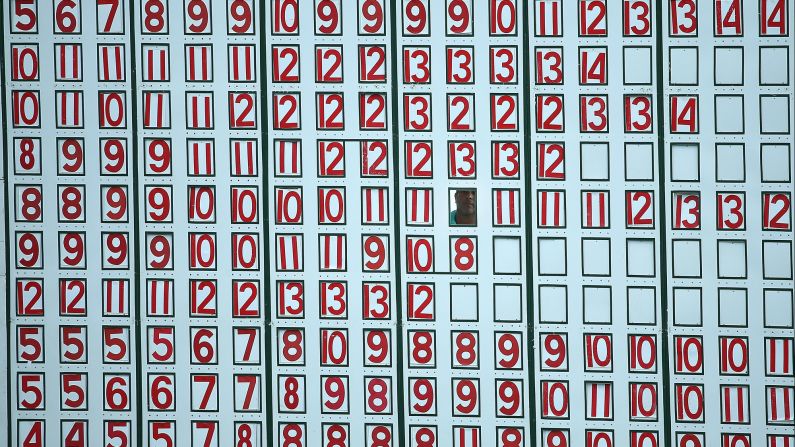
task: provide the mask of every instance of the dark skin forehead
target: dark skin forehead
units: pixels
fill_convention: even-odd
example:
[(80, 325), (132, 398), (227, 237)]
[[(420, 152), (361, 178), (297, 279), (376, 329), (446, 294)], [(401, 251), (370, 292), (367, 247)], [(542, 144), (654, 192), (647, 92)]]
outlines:
[(466, 225), (475, 224), (477, 194), (476, 190), (470, 189), (462, 190), (456, 190), (454, 195), (457, 211), (456, 220), (458, 224), (462, 224)]
[(455, 195), (456, 199), (462, 198), (460, 199), (472, 197), (475, 198), (476, 194), (474, 190), (456, 190)]

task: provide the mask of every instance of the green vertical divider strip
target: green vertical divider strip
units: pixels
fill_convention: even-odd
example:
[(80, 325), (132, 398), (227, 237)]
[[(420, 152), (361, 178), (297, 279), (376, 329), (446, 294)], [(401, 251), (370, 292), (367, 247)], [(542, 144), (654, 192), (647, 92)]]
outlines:
[(133, 422), (136, 428), (136, 446), (144, 447), (143, 434), (143, 380), (142, 367), (143, 363), (142, 348), (141, 322), (140, 255), (139, 221), (140, 217), (138, 189), (139, 185), (138, 148), (138, 113), (136, 51), (135, 28), (135, 0), (129, 0), (128, 12), (130, 19), (130, 58), (131, 120), (131, 143), (132, 153), (130, 157), (132, 161), (133, 227), (134, 240), (133, 257), (134, 272), (133, 277), (134, 286), (135, 328), (136, 344), (135, 348), (136, 384), (136, 411), (135, 415), (137, 420)]
[(391, 106), (392, 120), (391, 131), (392, 135), (393, 175), (394, 224), (395, 250), (394, 260), (395, 264), (395, 288), (394, 292), (396, 313), (396, 340), (397, 410), (397, 426), (395, 431), (397, 434), (399, 447), (404, 447), (406, 442), (405, 428), (405, 410), (403, 343), (403, 315), (400, 247), (401, 249), (400, 228), (400, 175), (399, 127), (398, 72), (397, 67), (398, 55), (397, 26), (398, 0), (390, 0), (390, 34), (391, 49), (390, 53), (391, 69), (391, 90), (392, 102)]
[(262, 174), (262, 201), (263, 249), (265, 262), (263, 292), (263, 304), (265, 320), (263, 341), (264, 347), (266, 379), (265, 388), (265, 404), (266, 412), (265, 416), (266, 446), (273, 447), (276, 434), (274, 430), (272, 394), (273, 366), (271, 339), (272, 333), (271, 304), (272, 295), (270, 270), (271, 266), (270, 245), (269, 192), (268, 175), (269, 151), (268, 137), (267, 64), (267, 51), (266, 38), (268, 30), (265, 9), (265, 5), (269, 2), (260, 2), (259, 14), (260, 32), (259, 41), (260, 49), (260, 82), (261, 90), (260, 94), (261, 120), (261, 145), (262, 151), (261, 155), (262, 163), (260, 170)]
[(531, 50), (529, 22), (529, 7), (523, 0), (522, 5), (523, 69), (524, 76), (522, 89), (523, 101), (524, 159), (525, 173), (525, 226), (527, 270), (526, 274), (527, 318), (527, 333), (529, 412), (529, 418), (530, 424), (528, 436), (530, 446), (535, 447), (537, 443), (536, 432), (536, 396), (534, 320), (535, 311), (534, 300), (533, 274), (534, 270), (532, 243), (532, 189), (531, 173), (533, 172), (530, 154), (532, 149), (531, 132), (532, 125), (531, 112), (531, 106), (530, 75), (531, 71), (530, 54)]
[(5, 69), (6, 65), (5, 50), (5, 8), (11, 2), (4, 2), (0, 9), (0, 21), (3, 25), (3, 30), (0, 34), (0, 80), (2, 87), (0, 94), (0, 103), (2, 107), (0, 114), (2, 118), (3, 158), (3, 177), (5, 182), (4, 189), (5, 198), (3, 208), (5, 219), (4, 226), (5, 250), (6, 298), (5, 302), (6, 318), (5, 322), (7, 347), (6, 352), (6, 384), (7, 400), (6, 405), (7, 425), (7, 445), (12, 446), (12, 410), (10, 392), (11, 394), (11, 325), (12, 321), (11, 314), (11, 287), (10, 282), (11, 278), (10, 255), (10, 233), (8, 221), (10, 196), (8, 183), (9, 179), (8, 172), (8, 148), (7, 107)]
[(661, 319), (662, 373), (662, 395), (664, 400), (663, 409), (664, 443), (665, 447), (671, 447), (671, 439), (673, 435), (671, 431), (670, 390), (669, 353), (668, 340), (668, 293), (667, 278), (668, 272), (666, 235), (665, 179), (665, 100), (664, 93), (663, 40), (664, 26), (662, 18), (663, 14), (663, 1), (657, 0), (655, 9), (656, 19), (656, 80), (657, 94), (658, 162), (658, 199), (663, 206), (659, 206), (660, 256), (660, 293)]

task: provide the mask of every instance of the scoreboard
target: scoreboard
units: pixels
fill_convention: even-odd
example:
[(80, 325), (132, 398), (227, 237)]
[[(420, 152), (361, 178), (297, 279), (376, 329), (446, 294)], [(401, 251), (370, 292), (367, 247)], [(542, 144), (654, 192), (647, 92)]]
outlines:
[(792, 225), (795, 43), (792, 36), (795, 5), (787, 0), (7, 0), (2, 7), (3, 38), (4, 266), (0, 444), (12, 447), (482, 447), (795, 447), (795, 328)]

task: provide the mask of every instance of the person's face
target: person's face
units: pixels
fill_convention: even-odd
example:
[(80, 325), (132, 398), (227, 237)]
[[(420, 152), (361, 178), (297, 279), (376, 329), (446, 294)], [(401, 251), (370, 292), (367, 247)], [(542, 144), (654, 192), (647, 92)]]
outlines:
[(473, 190), (458, 190), (455, 194), (455, 199), (457, 212), (461, 215), (471, 215), (475, 214), (476, 204), (476, 192)]

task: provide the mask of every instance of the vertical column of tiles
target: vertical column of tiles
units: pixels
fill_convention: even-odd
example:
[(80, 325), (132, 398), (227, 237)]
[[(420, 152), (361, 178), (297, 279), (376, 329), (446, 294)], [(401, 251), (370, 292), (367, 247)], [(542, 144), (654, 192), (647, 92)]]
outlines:
[(384, 0), (298, 2), (275, 0), (268, 3), (269, 34), (266, 40), (270, 57), (268, 97), (272, 110), (267, 122), (273, 154), (267, 175), (272, 186), (273, 203), (269, 205), (274, 263), (271, 267), (273, 297), (271, 317), (276, 324), (271, 338), (275, 375), (271, 385), (275, 417), (272, 438), (275, 445), (390, 446), (397, 442), (395, 317), (392, 296), (395, 287), (393, 246), (395, 239), (391, 218), (392, 177), (389, 111), (391, 106), (387, 78), (389, 71), (388, 5)]
[[(212, 298), (201, 296), (208, 305), (203, 316), (217, 318), (218, 346), (232, 349), (219, 351), (218, 388), (221, 395), (233, 398), (221, 400), (219, 407), (220, 424), (217, 445), (233, 444), (242, 447), (260, 447), (266, 445), (265, 418), (266, 370), (262, 349), (265, 335), (263, 298), (265, 294), (263, 252), (260, 247), (264, 243), (265, 229), (260, 216), (262, 208), (260, 202), (264, 186), (260, 154), (262, 149), (261, 132), (264, 111), (260, 109), (261, 86), (265, 80), (259, 79), (261, 46), (260, 25), (262, 5), (252, 0), (232, 0), (217, 2), (193, 0), (187, 4), (188, 30), (197, 33), (206, 21), (204, 11), (211, 12), (213, 45), (210, 55), (196, 56), (204, 51), (202, 44), (186, 46), (186, 65), (189, 73), (199, 57), (212, 58), (213, 90), (217, 97), (214, 112), (218, 117), (214, 132), (208, 132), (216, 141), (201, 139), (188, 142), (189, 173), (205, 178), (215, 186), (219, 227), (217, 236), (219, 271), (233, 273), (219, 276), (217, 284), (217, 306), (213, 305)], [(216, 146), (217, 168), (207, 167), (206, 143)], [(212, 435), (208, 432), (204, 438), (193, 436), (193, 446), (199, 446)], [(200, 207), (198, 199), (191, 203), (193, 194), (189, 191), (188, 202)], [(190, 188), (201, 190), (207, 186), (198, 184)]]
[[(136, 3), (134, 8), (136, 83), (137, 105), (137, 169), (139, 233), (142, 237), (139, 264), (140, 311), (141, 317), (141, 341), (144, 345), (141, 368), (142, 380), (140, 401), (143, 406), (143, 419), (137, 422), (142, 426), (143, 442), (148, 443), (163, 441), (173, 443), (191, 438), (188, 418), (181, 418), (179, 428), (176, 395), (180, 386), (179, 398), (190, 394), (189, 380), (190, 349), (183, 349), (177, 354), (177, 346), (189, 346), (188, 299), (188, 248), (187, 240), (188, 210), (183, 200), (187, 195), (187, 151), (179, 151), (187, 139), (184, 109), (185, 83), (180, 69), (184, 42), (182, 19), (182, 6), (179, 1), (150, 0)], [(183, 401), (178, 408), (187, 417), (190, 413)], [(179, 296), (184, 299), (175, 299), (176, 291), (182, 291)]]
[(666, 4), (664, 46), (666, 106), (666, 205), (671, 212), (668, 243), (672, 331), (670, 345), (673, 392), (668, 401), (672, 407), (674, 434), (679, 445), (785, 445), (792, 442), (793, 406), (792, 355), (792, 233), (791, 218), (792, 74), (787, 67), (794, 54), (790, 32), (793, 15), (791, 2), (726, 0), (702, 2), (679, 0)]
[(132, 193), (129, 152), (129, 23), (123, 2), (82, 2), (71, 0), (44, 2), (15, 0), (8, 3), (5, 53), (11, 63), (6, 66), (8, 149), (7, 153), (10, 231), (12, 308), (10, 318), (12, 351), (10, 368), (12, 417), (10, 423), (12, 445), (85, 445), (106, 442), (134, 442), (131, 415), (135, 408), (132, 391), (136, 378), (131, 365), (135, 335), (130, 311), (133, 236), (128, 201)]
[[(747, 85), (746, 99), (757, 108), (749, 123), (749, 129), (759, 133), (757, 145), (747, 146), (747, 153), (754, 155), (747, 166), (748, 182), (761, 191), (754, 194), (753, 201), (746, 201), (756, 223), (755, 238), (761, 239), (761, 248), (757, 241), (755, 257), (762, 260), (761, 282), (758, 268), (755, 274), (756, 282), (749, 286), (750, 296), (756, 297), (755, 303), (748, 305), (748, 327), (756, 335), (749, 340), (753, 354), (748, 363), (756, 365), (749, 380), (754, 395), (750, 408), (757, 408), (759, 415), (753, 419), (752, 433), (756, 426), (765, 433), (765, 439), (758, 435), (752, 442), (770, 447), (795, 446), (795, 345), (794, 308), (792, 201), (795, 184), (793, 180), (793, 146), (795, 142), (792, 62), (795, 58), (795, 48), (791, 28), (795, 20), (795, 6), (790, 2), (761, 0), (755, 13), (750, 2), (745, 17), (760, 17), (748, 23), (749, 37), (756, 36), (745, 49), (749, 52), (749, 79), (758, 86)], [(761, 408), (765, 408), (763, 419)]]
[[(9, 18), (4, 51), (19, 69), (17, 73), (4, 67), (8, 82), (4, 87), (9, 109), (5, 114), (9, 141), (5, 142), (6, 146), (15, 150), (5, 152), (9, 175), (6, 186), (9, 210), (13, 209), (13, 218), (6, 216), (10, 236), (9, 249), (14, 251), (8, 281), (14, 281), (16, 300), (13, 312), (17, 315), (8, 315), (11, 327), (9, 350), (13, 339), (18, 346), (9, 366), (10, 382), (13, 388), (8, 390), (12, 411), (9, 417), (9, 427), (17, 444), (26, 439), (36, 439), (43, 444), (47, 433), (59, 430), (59, 358), (57, 352), (47, 358), (44, 351), (45, 343), (55, 348), (59, 346), (59, 314), (45, 313), (44, 298), (44, 277), (57, 278), (59, 271), (57, 254), (50, 254), (45, 263), (43, 248), (46, 243), (56, 246), (58, 213), (52, 206), (46, 216), (43, 197), (46, 192), (52, 200), (58, 198), (54, 187), (44, 189), (44, 165), (42, 145), (55, 146), (55, 138), (42, 138), (44, 128), (54, 135), (55, 127), (52, 112), (44, 116), (41, 107), (55, 107), (42, 102), (42, 85), (54, 86), (54, 79), (50, 73), (42, 79), (40, 64), (42, 53), (52, 56), (52, 49), (40, 46), (35, 42), (45, 36), (52, 38), (52, 31), (47, 21), (42, 22), (38, 4), (19, 5), (22, 9), (6, 8)], [(48, 175), (53, 178), (57, 176), (55, 156), (48, 158)], [(50, 280), (50, 287), (57, 288), (57, 280)], [(24, 53), (28, 62), (23, 64), (21, 59)], [(57, 439), (57, 435), (52, 434), (50, 439)]]
[[(92, 407), (102, 410), (101, 427), (92, 419), (85, 424), (94, 424), (87, 432), (90, 441), (84, 445), (136, 441), (134, 413), (138, 405), (133, 388), (138, 379), (133, 359), (138, 341), (138, 327), (131, 318), (138, 320), (139, 310), (135, 308), (135, 294), (139, 289), (134, 280), (135, 246), (139, 242), (135, 236), (133, 199), (136, 192), (131, 164), (135, 162), (132, 149), (131, 90), (133, 80), (130, 73), (132, 42), (130, 20), (131, 3), (119, 1), (84, 2), (83, 15), (86, 35), (93, 31), (96, 37), (83, 42), (84, 82), (86, 94), (86, 130), (84, 159), (87, 178), (99, 176), (99, 186), (86, 184), (87, 222), (100, 223), (99, 228), (87, 228), (89, 235), (100, 233), (100, 247), (90, 252), (89, 259), (100, 259), (101, 278), (92, 284), (90, 276), (88, 283), (88, 314), (101, 312), (102, 327), (88, 323), (88, 345), (96, 344), (97, 348), (89, 349), (89, 365), (103, 364), (101, 368), (88, 368)], [(68, 69), (68, 53), (56, 47), (56, 71)], [(77, 284), (61, 281), (58, 295), (64, 295)], [(61, 147), (58, 154), (71, 161), (77, 147), (66, 151)], [(62, 421), (62, 443), (66, 444), (68, 439)]]
[(260, 179), (258, 118), (257, 13), (255, 2), (248, 0), (213, 2), (202, 0), (148, 0), (140, 3), (136, 18), (139, 118), (139, 183), (142, 243), (141, 268), (143, 339), (146, 343), (142, 402), (146, 403), (143, 435), (151, 442), (165, 441), (195, 445), (262, 444), (263, 367), (261, 359), (262, 327), (262, 271), (260, 245), (264, 233), (259, 224)]
[[(404, 260), (400, 258), (405, 286), (400, 329), (403, 333), (404, 398), (406, 413), (403, 428), (409, 446), (436, 446), (440, 435), (441, 411), (446, 417), (452, 407), (450, 397), (450, 385), (444, 379), (452, 376), (449, 366), (441, 374), (436, 367), (437, 363), (438, 332), (436, 327), (438, 303), (436, 277), (430, 273), (435, 271), (436, 255), (433, 226), (436, 221), (448, 222), (446, 213), (435, 213), (434, 199), (439, 200), (433, 189), (434, 170), (444, 177), (444, 161), (434, 163), (433, 150), (433, 127), (444, 126), (443, 120), (437, 120), (437, 126), (432, 126), (432, 72), (438, 71), (439, 63), (432, 64), (431, 39), (432, 27), (430, 5), (427, 1), (401, 1), (393, 2), (400, 35), (397, 49), (400, 78), (397, 91), (400, 114), (397, 125), (403, 137), (399, 139), (399, 173), (402, 201), (400, 205), (400, 242)], [(444, 108), (443, 88), (436, 91), (436, 109)], [(443, 16), (434, 29), (436, 34), (442, 35)], [(451, 423), (447, 422), (441, 429), (451, 430)], [(442, 194), (442, 204), (446, 204), (447, 198)], [(468, 18), (472, 8), (464, 11)], [(435, 79), (442, 79), (438, 73)]]
[(314, 74), (313, 39), (301, 39), (302, 33), (312, 35), (313, 12), (307, 3), (301, 10), (298, 2), (272, 0), (264, 12), (263, 19), (268, 21), (269, 32), (263, 40), (267, 46), (269, 79), (265, 79), (270, 107), (265, 123), (270, 131), (268, 145), (273, 148), (272, 166), (267, 166), (268, 186), (272, 204), (268, 203), (270, 245), (272, 249), (270, 296), (275, 298), (271, 304), (271, 340), (272, 378), (270, 384), (275, 431), (267, 434), (271, 445), (305, 444), (316, 440), (317, 427), (308, 428), (310, 414), (319, 420), (319, 385), (308, 372), (310, 361), (317, 367), (316, 358), (311, 359), (306, 351), (317, 344), (317, 338), (306, 328), (307, 312), (314, 309), (306, 300), (318, 296), (317, 288), (312, 287), (313, 294), (307, 291), (319, 273), (312, 263), (318, 260), (311, 254), (316, 232), (307, 233), (303, 226), (307, 209), (304, 204), (305, 173), (314, 178), (311, 165), (304, 169), (305, 150), (315, 152), (313, 137), (304, 134), (303, 129), (314, 122), (311, 104)]
[(522, 76), (520, 72), (522, 27), (520, 3), (512, 0), (485, 2), (449, 0), (436, 10), (429, 1), (409, 0), (396, 2), (400, 35), (398, 99), (403, 109), (399, 117), (401, 199), (400, 214), (402, 265), (406, 281), (403, 291), (405, 390), (407, 446), (526, 445), (528, 418), (526, 352), (527, 328), (523, 209), (520, 98)]
[(536, 436), (546, 446), (583, 445), (590, 447), (620, 445), (655, 447), (662, 443), (662, 375), (658, 365), (660, 351), (660, 286), (658, 258), (656, 155), (654, 112), (655, 104), (652, 2), (633, 0), (612, 3), (601, 0), (583, 0), (569, 3), (553, 0), (538, 0), (531, 3), (530, 17), (534, 20), (531, 40), (533, 67), (531, 92), (533, 101), (532, 138), (533, 242), (536, 321), (538, 421)]
[[(487, 2), (474, 2), (475, 19), (474, 36), (475, 64), (473, 84), (477, 104), (481, 106), (476, 109), (475, 172), (470, 179), (477, 181), (481, 204), (477, 208), (477, 221), (479, 245), (475, 260), (480, 266), (476, 277), (466, 277), (477, 290), (476, 314), (456, 311), (472, 306), (466, 286), (450, 287), (450, 319), (455, 329), (465, 329), (473, 325), (479, 332), (481, 369), (492, 383), (484, 381), (482, 390), (483, 410), (480, 423), (481, 441), (477, 444), (462, 439), (456, 445), (474, 447), (481, 444), (490, 444), (501, 447), (530, 446), (532, 435), (530, 413), (532, 384), (528, 358), (529, 330), (532, 319), (528, 311), (528, 268), (526, 206), (529, 202), (525, 169), (527, 152), (524, 137), (526, 131), (523, 111), (527, 106), (523, 92), (529, 77), (521, 68), (527, 52), (522, 40), (527, 28), (522, 12), (527, 2), (516, 0), (502, 0)], [(465, 143), (448, 142), (448, 172), (456, 181), (454, 186), (468, 186), (467, 154)], [(453, 239), (451, 272), (461, 271), (462, 258), (459, 254), (465, 239)], [(448, 13), (455, 20), (456, 2), (449, 2)], [(449, 59), (456, 51), (445, 50), (448, 68), (456, 65)], [(455, 234), (460, 228), (452, 225), (451, 232)], [(459, 161), (464, 161), (463, 169), (458, 167)], [(453, 356), (461, 355), (454, 349)]]

